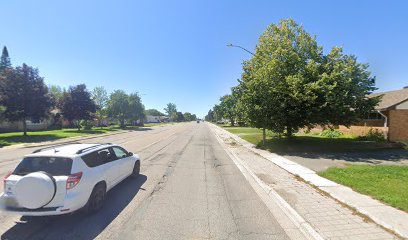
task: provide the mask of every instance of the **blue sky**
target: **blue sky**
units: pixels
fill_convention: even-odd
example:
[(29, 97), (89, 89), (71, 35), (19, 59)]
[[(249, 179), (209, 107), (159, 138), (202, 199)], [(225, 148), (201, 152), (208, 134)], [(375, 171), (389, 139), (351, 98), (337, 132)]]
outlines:
[(174, 102), (181, 111), (187, 111), (203, 116), (236, 82), (241, 73), (241, 62), (251, 56), (239, 49), (225, 47), (229, 43), (239, 44), (253, 51), (260, 35), (270, 23), (277, 23), (280, 19), (291, 17), (304, 26), (308, 32), (317, 36), (317, 40), (327, 52), (332, 46), (343, 46), (346, 52), (355, 54), (361, 62), (368, 62), (372, 73), (377, 77), (377, 86), (380, 91), (399, 89), (408, 84), (408, 26), (407, 1), (220, 1), (213, 0), (193, 1), (96, 1), (42, 1), (15, 1), (1, 2), (0, 27), (0, 46), (7, 45), (13, 65), (27, 64), (38, 67), (47, 84), (66, 86), (84, 83), (91, 89), (96, 86), (104, 86), (107, 90), (122, 89), (128, 92), (139, 92), (146, 107), (162, 110), (168, 102)]

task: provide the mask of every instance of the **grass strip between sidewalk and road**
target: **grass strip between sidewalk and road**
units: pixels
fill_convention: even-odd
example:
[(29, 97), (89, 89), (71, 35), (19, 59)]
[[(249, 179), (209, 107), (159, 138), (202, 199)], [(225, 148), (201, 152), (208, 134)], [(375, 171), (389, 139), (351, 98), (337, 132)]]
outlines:
[(408, 166), (393, 166), (379, 165), (375, 166), (369, 165), (351, 165), (344, 168), (339, 168), (333, 167), (318, 173), (321, 176), (343, 185), (347, 186), (360, 193), (371, 196), (376, 199), (381, 201), (391, 206), (399, 209), (408, 212)]

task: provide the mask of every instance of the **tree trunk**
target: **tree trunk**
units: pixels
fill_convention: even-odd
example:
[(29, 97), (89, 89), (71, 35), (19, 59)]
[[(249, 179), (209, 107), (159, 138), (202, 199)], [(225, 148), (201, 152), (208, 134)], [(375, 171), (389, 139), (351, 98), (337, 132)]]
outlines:
[(262, 129), (263, 133), (263, 146), (265, 146), (266, 140), (266, 129), (264, 128)]
[(80, 120), (77, 121), (77, 126), (79, 132), (81, 130), (80, 121)]
[(23, 133), (24, 131), (23, 136), (29, 136), (27, 134), (27, 130), (26, 117), (24, 117), (23, 120)]
[(291, 126), (287, 126), (287, 131), (286, 135), (288, 139), (288, 140), (292, 140), (293, 138), (293, 130)]
[(235, 126), (235, 122), (233, 118), (230, 119), (231, 125), (232, 126), (234, 127)]
[(120, 122), (120, 128), (123, 128), (121, 129), (125, 128), (125, 126), (124, 119), (121, 119)]

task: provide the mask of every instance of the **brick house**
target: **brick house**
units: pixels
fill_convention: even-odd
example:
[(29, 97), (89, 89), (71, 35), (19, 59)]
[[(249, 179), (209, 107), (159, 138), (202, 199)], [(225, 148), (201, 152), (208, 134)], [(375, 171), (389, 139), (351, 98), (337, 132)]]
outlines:
[(356, 135), (365, 135), (371, 129), (376, 129), (383, 132), (388, 139), (392, 141), (408, 140), (408, 87), (402, 88), (404, 89), (372, 94), (368, 97), (376, 97), (380, 95), (381, 99), (375, 110), (368, 117), (359, 123), (348, 128), (341, 126), (339, 127), (341, 131), (350, 133)]

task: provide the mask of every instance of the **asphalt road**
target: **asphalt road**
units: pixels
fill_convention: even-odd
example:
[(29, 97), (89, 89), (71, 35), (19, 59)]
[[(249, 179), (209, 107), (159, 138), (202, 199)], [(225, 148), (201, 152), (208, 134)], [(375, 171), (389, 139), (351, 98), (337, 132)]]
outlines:
[[(153, 128), (142, 131), (136, 131), (89, 140), (83, 142), (110, 142), (119, 144), (131, 151), (140, 155), (142, 162), (141, 175), (137, 180), (127, 179), (109, 192), (105, 206), (101, 211), (93, 215), (78, 213), (63, 216), (28, 218), (0, 213), (0, 239), (167, 239), (289, 239), (279, 223), (279, 219), (275, 218), (216, 140), (206, 123), (186, 123)], [(0, 174), (5, 175), (8, 170), (13, 169), (23, 155), (32, 152), (36, 148), (19, 148), (17, 149), (0, 149)]]

